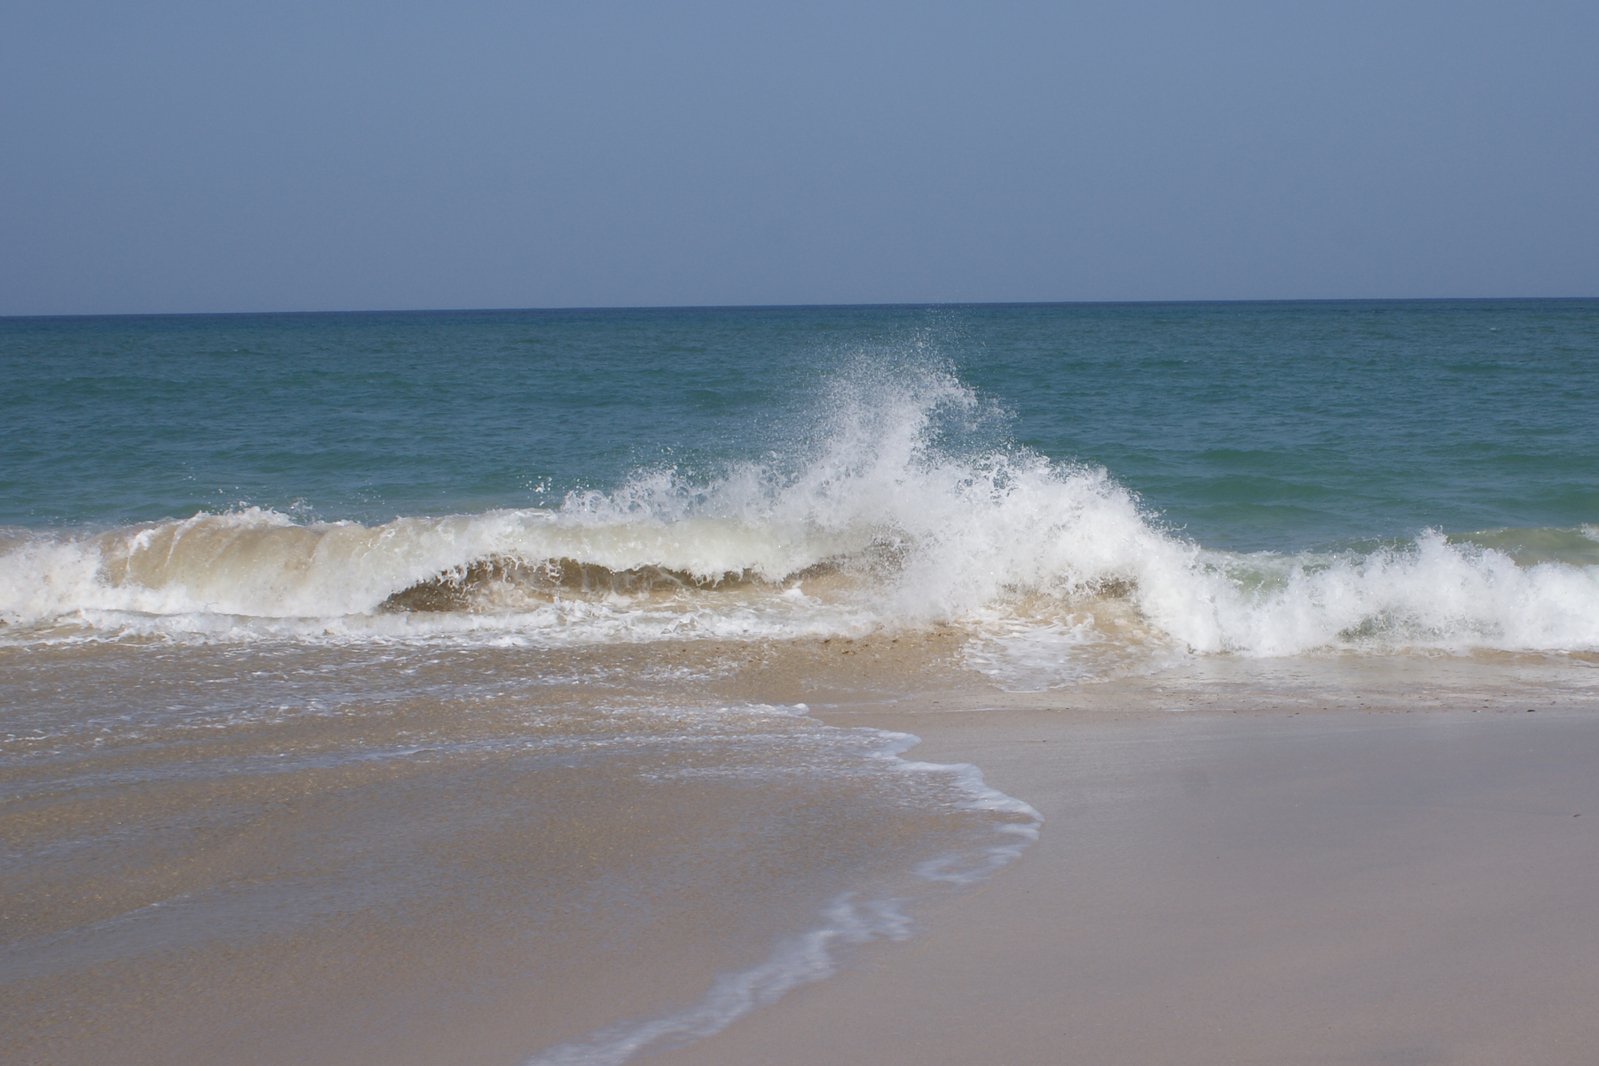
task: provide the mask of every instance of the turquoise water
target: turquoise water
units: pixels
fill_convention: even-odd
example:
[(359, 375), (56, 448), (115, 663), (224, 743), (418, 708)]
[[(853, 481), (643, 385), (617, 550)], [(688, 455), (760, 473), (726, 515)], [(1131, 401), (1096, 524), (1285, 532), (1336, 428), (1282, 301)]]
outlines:
[[(549, 604), (554, 586), (621, 591), (754, 582), (777, 595), (825, 571), (828, 609), (778, 627), (856, 628), (964, 619), (1039, 592), (1076, 609), (1088, 593), (1139, 588), (1133, 612), (1190, 649), (1267, 651), (1263, 594), (1285, 613), (1327, 615), (1285, 646), (1297, 651), (1391, 630), (1412, 641), (1550, 648), (1590, 647), (1599, 515), (1599, 300), (1554, 300), (369, 313), (0, 320), (5, 460), (0, 476), (0, 525), (9, 526), (0, 607), (14, 624), (123, 615), (349, 618), (440, 599), (437, 577), (472, 586), (444, 606), (508, 619)], [(1537, 617), (1513, 628), (1450, 605), (1395, 601), (1387, 590), (1432, 581)], [(844, 578), (896, 601), (890, 617), (841, 607)], [(1190, 623), (1220, 596), (1250, 616)], [(152, 537), (177, 569), (150, 570)], [(726, 621), (726, 599), (693, 603)], [(522, 597), (485, 597), (487, 580)], [(1558, 593), (1515, 583), (1565, 582)], [(1160, 607), (1176, 588), (1184, 606)]]
[(946, 365), (1000, 411), (988, 443), (1011, 442), (1059, 460), (1100, 464), (1169, 522), (1214, 547), (1291, 549), (1355, 538), (1510, 527), (1572, 527), (1599, 519), (1599, 301), (1476, 301), (1466, 302), (933, 307), (194, 316), (0, 321), (6, 459), (0, 474), (0, 523), (33, 526), (148, 520), (245, 505), (362, 521), (546, 504), (574, 487), (612, 488), (638, 468), (672, 463), (708, 475), (724, 462), (808, 443), (807, 417), (829, 378), (856, 363)]

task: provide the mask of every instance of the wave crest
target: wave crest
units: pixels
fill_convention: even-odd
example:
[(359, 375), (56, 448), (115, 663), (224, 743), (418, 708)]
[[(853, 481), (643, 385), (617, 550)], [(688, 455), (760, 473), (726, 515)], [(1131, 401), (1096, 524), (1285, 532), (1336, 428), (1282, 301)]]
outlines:
[(1163, 651), (1283, 655), (1321, 648), (1390, 650), (1404, 647), (1599, 650), (1599, 543), (1591, 529), (1490, 531), (1454, 538), (1430, 531), (1406, 541), (1328, 553), (1215, 553), (1169, 531), (1101, 467), (1057, 462), (1007, 442), (1002, 421), (946, 368), (875, 368), (833, 379), (818, 411), (788, 447), (699, 478), (673, 468), (644, 470), (610, 491), (574, 492), (554, 508), (396, 519), (386, 524), (301, 523), (269, 510), (247, 509), (93, 533), (0, 531), (0, 615), (12, 631), (65, 624), (112, 630), (137, 623), (169, 632), (212, 631), (219, 616), (248, 633), (252, 620), (303, 620), (295, 632), (517, 632), (541, 640), (784, 637), (954, 623), (991, 642), (1030, 633), (1020, 644), (1068, 658), (1086, 647), (1160, 647)]

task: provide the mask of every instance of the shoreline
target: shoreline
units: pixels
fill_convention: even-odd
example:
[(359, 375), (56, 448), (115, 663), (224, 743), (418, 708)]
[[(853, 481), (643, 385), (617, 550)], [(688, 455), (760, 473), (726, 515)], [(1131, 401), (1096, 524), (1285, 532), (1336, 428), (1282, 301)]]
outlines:
[[(674, 1064), (931, 1063), (1421, 1063), (1584, 1062), (1599, 1043), (1599, 928), (1590, 918), (1599, 883), (1599, 726), (1584, 663), (1444, 661), (1357, 664), (1355, 684), (1296, 692), (1273, 681), (1240, 698), (1242, 679), (1145, 678), (1113, 682), (1095, 691), (1001, 697), (990, 710), (835, 708), (813, 712), (828, 722), (906, 730), (923, 738), (910, 757), (977, 764), (988, 784), (1042, 811), (1043, 835), (1015, 863), (968, 892), (917, 913), (909, 941), (863, 948), (832, 979), (799, 989), (704, 1041), (638, 1060)], [(1172, 711), (1164, 697), (1185, 692), (1198, 710)], [(1249, 664), (1230, 664), (1221, 673), (1259, 673)]]
[[(754, 972), (796, 935), (809, 935), (843, 873), (888, 924), (828, 955), (832, 973), (740, 1008), (727, 1028), (678, 1048), (651, 1038), (630, 1061), (655, 1063), (970, 1062), (1480, 1062), (1509, 1058), (1561, 1063), (1599, 1040), (1579, 1002), (1599, 992), (1599, 945), (1586, 912), (1599, 893), (1598, 672), (1590, 657), (1514, 656), (1197, 660), (1160, 672), (1036, 693), (1004, 692), (964, 664), (957, 635), (936, 631), (848, 640), (613, 647), (531, 662), (524, 650), (459, 652), (380, 674), (338, 649), (296, 651), (296, 671), (360, 675), (352, 707), (234, 722), (225, 703), (198, 722), (134, 723), (123, 750), (88, 745), (58, 771), (21, 750), (8, 779), (23, 795), (1, 810), (11, 843), (97, 841), (79, 856), (10, 871), (13, 947), (0, 997), (19, 1061), (240, 1062), (530, 1063), (615, 1032), (650, 1031), (697, 1012), (720, 981)], [(893, 855), (949, 819), (894, 784), (891, 823), (875, 800), (841, 807), (843, 777), (763, 774), (833, 739), (876, 781), (875, 758), (976, 767), (984, 785), (1042, 813), (1042, 835), (977, 884), (894, 895), (916, 878)], [(117, 648), (52, 650), (27, 667), (61, 692), (127, 660), (150, 670), (151, 707), (238, 674), (233, 650), (194, 647), (163, 654)], [(545, 761), (528, 745), (551, 713), (576, 714), (593, 703), (643, 747), (596, 764)], [(684, 725), (623, 712), (641, 698), (734, 743), (696, 772), (670, 753)], [(551, 674), (558, 659), (573, 679), (498, 699), (505, 677)], [(738, 738), (792, 736), (757, 762)], [(113, 774), (98, 784), (69, 783), (94, 764)], [(715, 708), (743, 708), (721, 734)], [(900, 755), (892, 733), (921, 738)]]

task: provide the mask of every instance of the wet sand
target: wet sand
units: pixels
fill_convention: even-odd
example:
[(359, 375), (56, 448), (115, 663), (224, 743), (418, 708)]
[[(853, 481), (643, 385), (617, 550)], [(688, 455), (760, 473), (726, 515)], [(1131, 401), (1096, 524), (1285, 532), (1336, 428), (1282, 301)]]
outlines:
[[(909, 941), (871, 943), (846, 953), (837, 976), (798, 988), (702, 1042), (638, 1057), (656, 1063), (1587, 1063), (1599, 1042), (1599, 772), (1599, 670), (1589, 663), (1516, 658), (1207, 662), (1145, 677), (1036, 694), (1003, 693), (959, 663), (957, 636), (940, 634), (719, 649), (702, 644), (611, 649), (591, 677), (650, 678), (650, 693), (688, 703), (804, 702), (828, 724), (908, 731), (924, 738), (910, 758), (977, 764), (989, 784), (1040, 809), (1044, 834), (1012, 865), (976, 887), (916, 901)], [(311, 761), (293, 775), (182, 777), (8, 803), (6, 847), (85, 838), (74, 819), (103, 830), (89, 855), (12, 868), (0, 1005), (7, 1063), (516, 1063), (600, 1027), (692, 1008), (714, 975), (761, 962), (775, 937), (806, 929), (838, 872), (890, 851), (910, 823), (837, 825), (839, 806), (761, 786), (730, 805), (715, 778), (686, 777), (662, 793), (649, 745), (604, 778), (534, 763), (519, 743), (542, 719), (519, 700), (436, 696), (532, 669), (525, 652), (488, 652), (425, 663), (393, 682), (410, 695), (344, 715), (291, 715), (217, 729), (195, 722), (103, 757), (132, 773), (146, 758), (188, 767), (296, 752)], [(315, 762), (319, 752), (398, 751), (424, 743), (430, 758)], [(231, 661), (184, 652), (195, 686), (237, 669)], [(666, 886), (633, 902), (595, 897), (596, 886)], [(739, 874), (706, 894), (703, 855)], [(10, 771), (14, 788), (36, 774), (25, 760)], [(599, 699), (587, 681), (562, 699)], [(170, 686), (175, 662), (151, 667)], [(361, 692), (387, 675), (360, 673)]]
[(926, 741), (915, 755), (976, 761), (991, 785), (1032, 802), (1046, 818), (1043, 836), (1016, 864), (969, 894), (920, 916), (919, 934), (905, 944), (869, 949), (839, 977), (801, 990), (697, 1046), (649, 1060), (665, 1064), (962, 1063), (1059, 1064), (1590, 1063), (1599, 1044), (1599, 738), (1592, 666), (1449, 662), (1324, 666), (1326, 677), (1294, 676), (1298, 668), (1226, 669), (1209, 677), (1155, 678), (1055, 698), (1008, 697), (1009, 707), (874, 717), (874, 723), (917, 731)]
[(116, 645), (8, 650), (0, 660), (0, 1062), (52, 1064), (521, 1063), (553, 1045), (589, 1042), (596, 1032), (696, 1011), (719, 975), (763, 965), (777, 943), (810, 934), (846, 889), (865, 902), (897, 894), (913, 868), (964, 842), (988, 846), (1003, 815), (950, 807), (942, 777), (893, 769), (899, 741), (873, 731), (832, 729), (794, 711), (749, 702), (775, 680), (748, 647), (698, 644), (537, 653), (524, 649), (419, 649)]

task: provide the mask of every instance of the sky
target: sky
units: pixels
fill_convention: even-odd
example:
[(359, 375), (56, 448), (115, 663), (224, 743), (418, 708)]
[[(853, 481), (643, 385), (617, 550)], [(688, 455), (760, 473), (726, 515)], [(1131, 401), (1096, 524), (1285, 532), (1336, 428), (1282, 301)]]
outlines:
[(420, 308), (1599, 295), (1599, 3), (1406, 0), (1058, 0), (1054, 3), (727, 2), (307, 0), (6, 0), (0, 11), (0, 315)]

